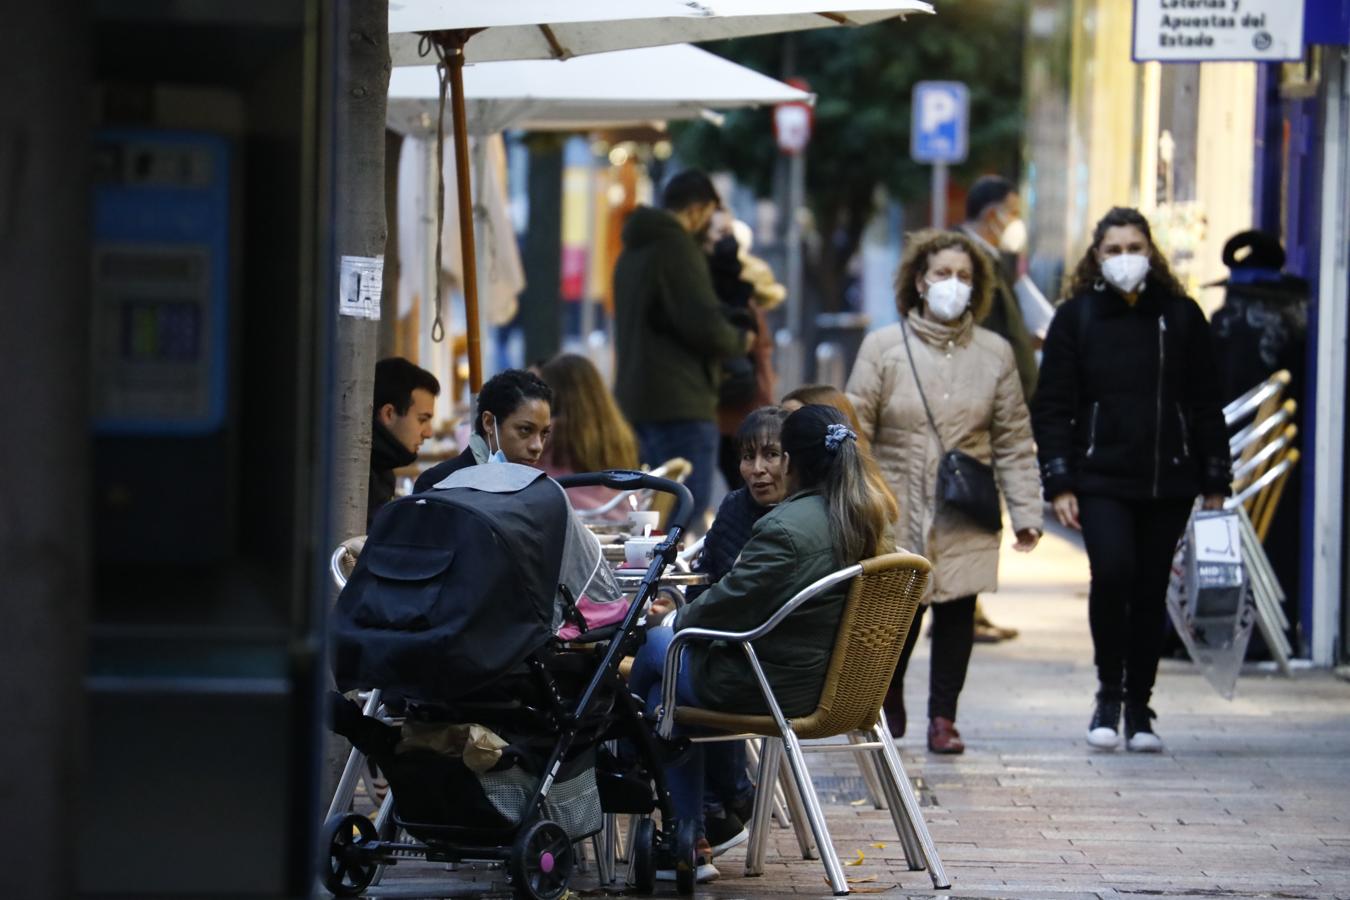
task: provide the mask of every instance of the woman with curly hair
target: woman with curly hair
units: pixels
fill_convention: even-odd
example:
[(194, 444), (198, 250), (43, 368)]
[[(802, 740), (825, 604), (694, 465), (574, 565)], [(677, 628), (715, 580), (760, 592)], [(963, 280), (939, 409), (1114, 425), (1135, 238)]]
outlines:
[[(933, 640), (930, 666), (927, 743), (933, 753), (962, 753), (965, 747), (954, 721), (972, 650), (977, 594), (996, 589), (1001, 529), (937, 500), (938, 465), (947, 451), (958, 451), (989, 467), (1008, 508), (1019, 551), (1028, 552), (1038, 544), (1042, 523), (1042, 504), (1029, 419), (1012, 350), (1006, 340), (974, 324), (991, 304), (993, 276), (988, 262), (966, 236), (955, 232), (925, 231), (909, 236), (896, 285), (900, 322), (867, 335), (846, 388), (881, 470), (899, 505), (898, 544), (928, 557), (934, 565), (927, 603), (932, 606)], [(922, 610), (912, 625), (884, 706), (893, 736), (903, 736), (906, 725), (902, 680), (921, 625)]]
[(1200, 308), (1186, 293), (1154, 243), (1147, 219), (1136, 210), (1116, 207), (1097, 223), (1091, 244), (1078, 265), (1048, 331), (1033, 415), (1045, 492), (1060, 523), (1082, 531), (1091, 569), (1089, 616), (1099, 685), (1087, 739), (1091, 747), (1110, 751), (1118, 746), (1122, 706), (1127, 750), (1158, 753), (1163, 745), (1150, 724), (1155, 715), (1149, 706), (1164, 637), (1165, 597), (1173, 554), (1198, 494), (1208, 509), (1219, 509), (1230, 489), (1230, 459), (1210, 328)]

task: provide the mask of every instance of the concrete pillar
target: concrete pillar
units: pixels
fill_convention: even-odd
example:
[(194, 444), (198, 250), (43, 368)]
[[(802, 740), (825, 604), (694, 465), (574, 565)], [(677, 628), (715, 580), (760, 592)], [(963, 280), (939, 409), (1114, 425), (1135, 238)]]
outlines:
[(38, 900), (73, 897), (75, 889), (70, 840), (74, 832), (83, 752), (83, 678), (88, 614), (89, 454), (88, 417), (89, 315), (90, 21), (88, 5), (75, 0), (12, 5), (0, 30), (0, 81), (12, 87), (0, 112), (0, 265), (5, 285), (0, 306), (0, 416), (6, 433), (0, 444), (0, 591), (9, 602), (0, 636), (0, 678), (14, 689), (22, 721), (0, 740), (0, 763), (10, 775), (4, 791), (6, 843), (24, 848), (4, 877), (7, 895)]

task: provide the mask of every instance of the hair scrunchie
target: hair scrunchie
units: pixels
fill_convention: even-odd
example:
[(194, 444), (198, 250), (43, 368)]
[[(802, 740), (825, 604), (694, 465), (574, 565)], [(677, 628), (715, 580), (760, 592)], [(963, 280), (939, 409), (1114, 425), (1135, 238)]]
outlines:
[(836, 451), (844, 440), (857, 440), (857, 435), (853, 430), (842, 424), (832, 424), (827, 427), (824, 442), (827, 449), (832, 452)]

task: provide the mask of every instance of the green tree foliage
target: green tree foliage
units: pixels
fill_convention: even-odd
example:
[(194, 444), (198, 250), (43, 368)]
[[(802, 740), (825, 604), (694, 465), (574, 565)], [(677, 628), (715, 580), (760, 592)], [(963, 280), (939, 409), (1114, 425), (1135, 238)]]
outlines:
[[(971, 104), (970, 156), (966, 163), (951, 170), (954, 181), (967, 184), (983, 172), (1017, 175), (1022, 125), (1021, 96), (1026, 0), (937, 0), (937, 16), (916, 15), (856, 29), (837, 28), (706, 44), (709, 50), (777, 78), (795, 74), (806, 79), (817, 96), (814, 134), (807, 153), (807, 196), (823, 235), (841, 233), (826, 245), (822, 266), (837, 273), (855, 248), (879, 185), (904, 203), (928, 197), (930, 168), (910, 161), (910, 99), (914, 83), (923, 80), (958, 80), (969, 85)], [(763, 196), (771, 195), (778, 155), (773, 136), (771, 110), (749, 110), (729, 114), (721, 127), (700, 121), (676, 128), (676, 150), (686, 162), (711, 170), (729, 170)]]

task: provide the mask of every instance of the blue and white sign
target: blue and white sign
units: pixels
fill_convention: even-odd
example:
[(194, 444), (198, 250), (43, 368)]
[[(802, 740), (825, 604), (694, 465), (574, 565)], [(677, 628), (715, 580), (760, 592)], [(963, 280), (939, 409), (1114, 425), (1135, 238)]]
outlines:
[(1133, 58), (1136, 62), (1267, 61), (1298, 60), (1304, 56), (1304, 4), (1298, 0), (1134, 0)]
[(969, 95), (966, 85), (960, 82), (938, 81), (925, 81), (915, 84), (912, 100), (911, 157), (918, 163), (961, 163), (967, 158), (968, 146)]

